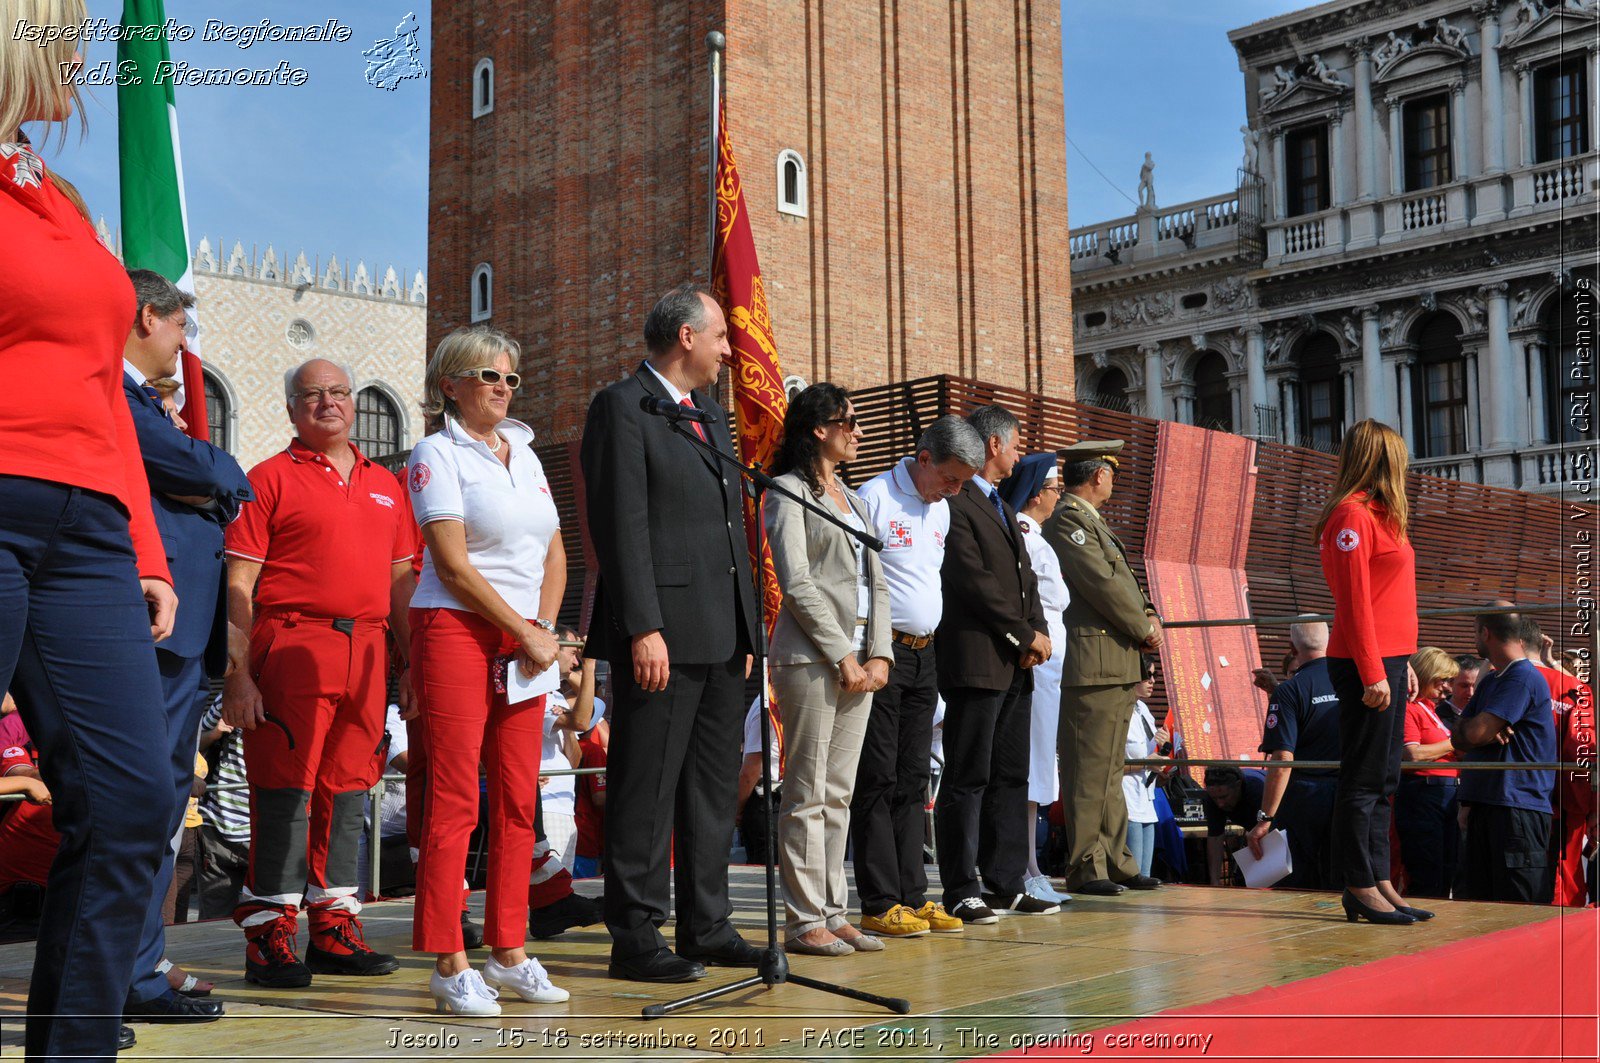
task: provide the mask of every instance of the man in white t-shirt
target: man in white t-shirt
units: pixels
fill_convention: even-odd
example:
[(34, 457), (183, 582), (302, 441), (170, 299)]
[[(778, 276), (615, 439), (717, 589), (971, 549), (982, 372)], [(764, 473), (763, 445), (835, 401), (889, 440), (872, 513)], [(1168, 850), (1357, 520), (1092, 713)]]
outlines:
[(859, 491), (876, 534), (886, 545), (880, 557), (889, 587), (894, 666), (887, 685), (875, 695), (863, 744), (851, 809), (853, 858), (863, 915), (862, 929), (882, 935), (913, 936), (928, 932), (957, 932), (963, 925), (926, 897), (927, 879), (924, 862), (925, 820), (933, 714), (938, 696), (933, 637), (943, 612), (940, 572), (950, 520), (947, 498), (956, 493), (984, 462), (984, 443), (978, 432), (963, 418), (947, 415), (927, 427), (914, 454), (866, 484)]

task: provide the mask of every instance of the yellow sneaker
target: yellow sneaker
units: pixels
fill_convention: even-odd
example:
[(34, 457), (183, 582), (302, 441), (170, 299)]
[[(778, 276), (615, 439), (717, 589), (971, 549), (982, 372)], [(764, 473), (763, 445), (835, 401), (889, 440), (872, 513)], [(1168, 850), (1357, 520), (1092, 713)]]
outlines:
[(964, 933), (964, 924), (962, 920), (949, 914), (942, 904), (930, 901), (915, 911), (914, 915), (935, 933)]
[(929, 923), (920, 918), (907, 906), (897, 904), (883, 914), (876, 916), (863, 916), (860, 926), (863, 931), (883, 937), (897, 937), (901, 938), (925, 935), (930, 931)]

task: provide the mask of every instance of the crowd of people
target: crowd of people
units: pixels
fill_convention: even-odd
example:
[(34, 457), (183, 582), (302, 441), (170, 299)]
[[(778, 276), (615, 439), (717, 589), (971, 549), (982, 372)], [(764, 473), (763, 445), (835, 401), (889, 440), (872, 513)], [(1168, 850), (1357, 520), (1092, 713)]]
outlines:
[[(133, 1035), (116, 1021), (209, 1022), (224, 1006), (166, 956), (164, 925), (193, 888), (203, 914), (229, 914), (243, 933), (245, 977), (265, 987), (306, 987), (318, 976), (386, 977), (403, 965), (368, 945), (362, 925), (362, 831), (370, 793), (387, 767), (406, 775), (385, 813), (416, 869), (412, 951), (434, 959), (426, 993), (443, 1013), (493, 1017), (507, 995), (542, 1004), (567, 999), (526, 943), (603, 920), (611, 938), (609, 977), (657, 984), (698, 980), (709, 966), (758, 967), (763, 953), (734, 928), (728, 884), (729, 847), (741, 805), (777, 813), (775, 834), (745, 842), (781, 865), (787, 951), (831, 958), (885, 950), (884, 942), (1057, 913), (1073, 892), (1106, 897), (1163, 886), (1152, 873), (1159, 774), (1126, 762), (1176, 743), (1148, 709), (1164, 627), (1102, 510), (1116, 486), (1122, 443), (1083, 441), (1057, 454), (1022, 456), (1017, 416), (998, 405), (936, 420), (895, 466), (854, 491), (841, 476), (863, 436), (848, 392), (821, 382), (792, 398), (763, 518), (781, 599), (767, 664), (783, 733), (782, 789), (768, 793), (745, 699), (763, 618), (755, 589), (728, 424), (707, 391), (732, 358), (724, 313), (706, 290), (685, 284), (663, 295), (643, 323), (647, 358), (591, 401), (581, 447), (586, 510), (600, 577), (584, 637), (557, 625), (568, 569), (558, 506), (526, 425), (508, 416), (522, 353), (513, 338), (485, 325), (454, 330), (431, 353), (423, 389), (430, 429), (398, 478), (350, 442), (355, 409), (349, 372), (316, 358), (285, 374), (288, 446), (246, 474), (224, 451), (184, 433), (175, 394), (191, 297), (154, 272), (124, 270), (97, 240), (81, 199), (18, 138), (0, 151), (4, 352), (50, 383), (0, 416), (0, 685), (18, 706), (0, 765), (0, 790), (24, 797), (0, 829), (34, 839), (38, 940), (25, 1035), (29, 1059), (105, 1056)], [(1580, 793), (1541, 767), (1592, 712), (1586, 687), (1529, 664), (1530, 622), (1503, 609), (1479, 617), (1476, 668), (1418, 651), (1414, 559), (1407, 531), (1404, 442), (1370, 420), (1349, 433), (1317, 541), (1336, 607), (1332, 633), (1296, 629), (1297, 672), (1275, 693), (1262, 750), (1273, 759), (1254, 793), (1236, 773), (1207, 776), (1219, 810), (1254, 808), (1250, 844), (1281, 818), (1304, 848), (1325, 812), (1328, 854), (1307, 847), (1304, 873), (1341, 887), (1347, 917), (1396, 926), (1431, 917), (1403, 901), (1390, 853), (1397, 843), (1415, 894), (1453, 882), (1456, 897), (1543, 899), (1552, 854), (1593, 850), (1594, 817), (1551, 836), (1552, 807)], [(0, 129), (67, 119), (77, 91), (53, 72), (80, 60), (69, 41), (42, 47), (4, 42)], [(1034, 839), (1040, 809), (1059, 801), (1066, 848), (1061, 889), (1041, 870)], [(483, 927), (468, 918), (466, 876), (475, 836), (486, 863)], [(934, 839), (924, 828), (937, 712), (943, 706)], [(1530, 765), (1447, 781), (1450, 758)], [(603, 906), (572, 891), (572, 872), (604, 875)], [(1332, 778), (1292, 768), (1294, 755), (1339, 758)], [(1464, 673), (1477, 687), (1464, 706), (1439, 699)], [(595, 696), (595, 661), (609, 665), (609, 704)], [(1439, 765), (1400, 784), (1403, 756)], [(940, 892), (931, 891), (923, 852), (935, 840)], [(852, 853), (861, 911), (851, 913), (845, 852)]]

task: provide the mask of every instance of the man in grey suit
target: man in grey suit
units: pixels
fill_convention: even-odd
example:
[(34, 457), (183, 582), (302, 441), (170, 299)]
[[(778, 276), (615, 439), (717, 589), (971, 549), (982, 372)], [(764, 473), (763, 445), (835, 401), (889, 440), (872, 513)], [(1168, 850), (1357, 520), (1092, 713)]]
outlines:
[[(700, 391), (715, 381), (720, 364), (731, 358), (724, 315), (705, 289), (683, 284), (662, 297), (644, 322), (648, 358), (633, 375), (597, 393), (589, 409), (581, 449), (589, 524), (601, 572), (585, 652), (611, 663), (614, 688), (608, 768), (605, 915), (613, 941), (609, 974), (616, 979), (677, 983), (704, 977), (703, 963), (756, 967), (761, 953), (734, 932), (727, 886), (728, 856), (736, 807), (745, 684), (758, 620), (742, 513), (742, 485), (716, 460), (640, 405), (659, 399), (707, 411), (714, 420), (683, 427), (724, 453), (733, 453), (726, 415)], [(675, 868), (677, 955), (658, 931), (668, 914), (669, 873)]]

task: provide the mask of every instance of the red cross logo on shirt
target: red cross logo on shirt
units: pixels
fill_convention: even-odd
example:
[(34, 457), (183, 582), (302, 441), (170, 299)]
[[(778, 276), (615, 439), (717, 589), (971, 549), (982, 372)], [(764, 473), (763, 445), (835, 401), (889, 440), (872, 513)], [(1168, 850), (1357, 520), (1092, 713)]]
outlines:
[(1358, 533), (1352, 529), (1347, 528), (1339, 532), (1336, 538), (1336, 545), (1342, 551), (1349, 552), (1354, 550), (1360, 545), (1360, 538)]

